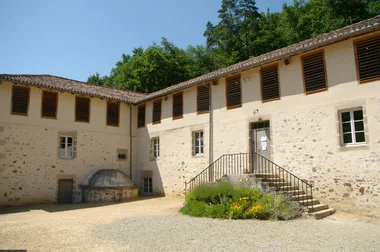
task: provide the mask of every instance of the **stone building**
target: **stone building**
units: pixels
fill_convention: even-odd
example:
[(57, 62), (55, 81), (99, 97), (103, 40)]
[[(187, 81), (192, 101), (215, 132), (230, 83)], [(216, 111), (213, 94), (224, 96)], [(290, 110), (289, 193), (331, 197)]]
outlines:
[(0, 75), (0, 205), (10, 205), (43, 202), (57, 202), (59, 198), (59, 184), (61, 180), (70, 180), (69, 184), (73, 189), (72, 201), (77, 202), (81, 200), (81, 185), (90, 173), (100, 169), (118, 169), (129, 175), (142, 193), (161, 195), (182, 195), (188, 181), (224, 154), (257, 152), (301, 178), (313, 184), (315, 196), (338, 209), (380, 216), (380, 16), (373, 18), (230, 66), (150, 94), (142, 94), (91, 85), (73, 80), (47, 75)]

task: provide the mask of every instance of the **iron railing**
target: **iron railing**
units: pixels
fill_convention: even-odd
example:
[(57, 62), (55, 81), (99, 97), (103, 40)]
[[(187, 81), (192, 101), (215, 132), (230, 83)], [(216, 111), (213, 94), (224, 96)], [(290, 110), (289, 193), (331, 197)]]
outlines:
[(185, 188), (186, 192), (193, 191), (196, 187), (216, 182), (226, 175), (243, 174), (254, 174), (256, 177), (261, 179), (263, 184), (268, 186), (271, 190), (282, 193), (287, 196), (296, 201), (299, 201), (301, 205), (308, 207), (312, 212), (314, 203), (313, 194), (313, 190), (312, 185), (276, 164), (258, 153), (239, 153), (237, 154), (224, 154), (210, 165), (189, 181), (185, 183)]

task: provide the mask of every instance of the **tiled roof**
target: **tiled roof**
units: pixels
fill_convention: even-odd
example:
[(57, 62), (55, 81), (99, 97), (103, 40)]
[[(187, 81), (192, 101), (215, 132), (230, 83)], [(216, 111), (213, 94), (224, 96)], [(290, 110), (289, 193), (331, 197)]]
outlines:
[(310, 39), (270, 52), (227, 67), (209, 73), (187, 81), (163, 89), (149, 94), (138, 101), (140, 103), (149, 100), (178, 91), (182, 89), (213, 80), (229, 74), (245, 70), (253, 67), (258, 66), (308, 51), (359, 35), (380, 29), (380, 15), (345, 27), (328, 33), (323, 34), (314, 38)]
[(93, 85), (83, 82), (50, 75), (34, 75), (4, 74), (0, 74), (0, 80), (5, 80), (10, 81), (17, 84), (22, 84), (44, 88), (67, 92), (101, 98), (109, 100), (113, 100), (128, 103), (134, 103), (139, 100), (146, 96), (146, 94), (136, 93), (134, 92), (111, 88), (103, 86)]

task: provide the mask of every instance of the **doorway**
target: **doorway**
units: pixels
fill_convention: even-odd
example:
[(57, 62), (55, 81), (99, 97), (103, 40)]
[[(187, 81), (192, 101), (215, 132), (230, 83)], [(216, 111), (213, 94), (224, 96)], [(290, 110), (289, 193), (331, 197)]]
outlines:
[(58, 202), (59, 204), (72, 203), (73, 201), (73, 179), (59, 179), (58, 182)]
[(262, 164), (263, 159), (258, 156), (261, 156), (271, 161), (271, 144), (270, 125), (270, 121), (262, 121), (260, 122), (251, 123), (251, 149), (252, 153), (256, 153), (259, 155), (253, 154), (252, 157), (252, 164), (253, 172), (256, 173), (264, 172), (265, 168)]

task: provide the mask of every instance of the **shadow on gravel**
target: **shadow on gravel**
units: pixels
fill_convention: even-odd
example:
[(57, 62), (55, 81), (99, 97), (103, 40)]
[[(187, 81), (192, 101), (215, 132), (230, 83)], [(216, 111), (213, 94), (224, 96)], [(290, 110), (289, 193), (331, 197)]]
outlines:
[(0, 208), (0, 215), (26, 212), (34, 210), (41, 210), (52, 213), (57, 212), (76, 210), (90, 208), (102, 207), (107, 206), (113, 205), (124, 204), (129, 202), (133, 202), (147, 200), (157, 198), (164, 198), (160, 196), (140, 196), (136, 199), (118, 202), (106, 202), (88, 203), (84, 203), (62, 204), (44, 204), (28, 205), (8, 207)]

